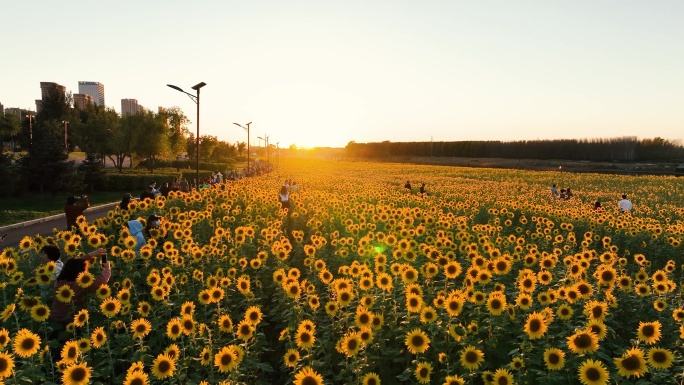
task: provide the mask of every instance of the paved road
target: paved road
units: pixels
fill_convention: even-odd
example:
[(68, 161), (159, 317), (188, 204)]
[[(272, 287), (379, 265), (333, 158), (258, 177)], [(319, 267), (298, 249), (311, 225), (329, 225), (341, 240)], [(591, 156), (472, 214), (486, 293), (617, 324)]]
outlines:
[[(62, 214), (34, 220), (18, 224), (0, 227), (0, 235), (8, 234), (0, 246), (0, 251), (6, 247), (17, 247), (22, 238), (27, 235), (32, 236), (40, 235), (43, 236), (53, 235), (53, 229), (64, 230), (66, 227), (66, 220), (64, 214)], [(113, 203), (92, 207), (86, 210), (84, 214), (88, 222), (106, 216), (107, 212), (113, 208), (117, 203)]]

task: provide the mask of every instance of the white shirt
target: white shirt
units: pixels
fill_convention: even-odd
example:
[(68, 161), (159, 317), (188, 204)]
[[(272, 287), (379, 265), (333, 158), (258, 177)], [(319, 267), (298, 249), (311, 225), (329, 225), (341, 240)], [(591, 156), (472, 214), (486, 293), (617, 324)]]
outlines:
[(632, 202), (626, 199), (623, 199), (619, 202), (618, 207), (620, 211), (631, 211), (633, 207)]
[(55, 270), (53, 274), (51, 274), (51, 278), (54, 280), (58, 277), (60, 273), (63, 268), (64, 264), (60, 258), (59, 260), (55, 261)]

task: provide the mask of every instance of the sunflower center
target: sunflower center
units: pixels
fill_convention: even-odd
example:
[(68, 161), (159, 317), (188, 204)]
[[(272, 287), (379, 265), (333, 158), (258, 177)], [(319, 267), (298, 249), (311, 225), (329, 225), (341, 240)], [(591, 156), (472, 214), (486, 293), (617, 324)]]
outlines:
[(657, 351), (652, 354), (652, 360), (656, 362), (657, 363), (663, 363), (667, 361), (667, 355), (663, 352)]
[(590, 347), (592, 344), (592, 340), (590, 336), (586, 334), (580, 334), (575, 340), (575, 344), (578, 348), (583, 349)]
[(508, 378), (504, 376), (500, 376), (497, 381), (498, 385), (508, 385), (509, 383)]
[(467, 352), (465, 356), (465, 358), (466, 362), (470, 363), (474, 363), (477, 362), (478, 358), (478, 355), (474, 352)]
[(501, 308), (502, 304), (499, 300), (493, 300), (491, 303), (491, 307), (496, 310)]
[(423, 378), (427, 378), (429, 374), (429, 372), (428, 368), (424, 367), (422, 368), (421, 368), (419, 372), (419, 376)]
[(309, 376), (305, 376), (301, 381), (301, 385), (319, 385), (319, 383), (315, 377)]
[(34, 347), (36, 343), (32, 338), (27, 338), (22, 341), (21, 346), (23, 350), (32, 350)]
[(229, 354), (225, 354), (221, 356), (221, 364), (224, 366), (228, 365), (233, 361), (232, 357), (233, 356)]
[(412, 337), (411, 341), (412, 345), (418, 347), (422, 347), (424, 343), (422, 336), (416, 335)]
[(530, 321), (529, 328), (531, 332), (536, 332), (540, 330), (541, 328), (541, 323), (538, 319), (534, 319)]
[(655, 334), (655, 330), (653, 326), (651, 325), (647, 325), (642, 328), (642, 335), (643, 333), (646, 337), (650, 337), (654, 335)]
[(554, 365), (559, 363), (560, 361), (560, 356), (554, 353), (555, 354), (550, 354), (548, 358), (549, 363)]
[(163, 360), (165, 361), (161, 361), (158, 366), (158, 369), (160, 373), (166, 373), (170, 371), (171, 367), (170, 362)]
[(356, 340), (354, 339), (350, 339), (347, 344), (348, 350), (353, 351), (358, 347), (358, 344)]
[(600, 318), (603, 314), (603, 310), (602, 308), (597, 306), (597, 307), (592, 308), (592, 313), (594, 318)]
[(636, 371), (640, 369), (641, 369), (641, 362), (639, 358), (639, 357), (632, 355), (622, 360), (622, 366), (626, 369), (630, 371)]
[(586, 370), (585, 374), (588, 380), (595, 382), (595, 381), (599, 381), (601, 378), (601, 372), (596, 368), (591, 367)]

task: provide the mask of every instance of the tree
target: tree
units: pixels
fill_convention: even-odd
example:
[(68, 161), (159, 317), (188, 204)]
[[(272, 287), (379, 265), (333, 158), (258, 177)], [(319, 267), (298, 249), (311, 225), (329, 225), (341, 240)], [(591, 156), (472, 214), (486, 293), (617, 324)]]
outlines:
[(104, 164), (105, 156), (115, 153), (110, 140), (113, 137), (120, 126), (120, 117), (113, 109), (89, 104), (84, 110), (80, 111), (80, 115), (82, 123), (76, 131), (77, 141), (80, 147), (87, 153), (97, 154), (97, 158)]
[(28, 154), (20, 159), (22, 176), (31, 190), (56, 192), (61, 191), (78, 189), (79, 181), (75, 173), (74, 161), (68, 161), (68, 155), (65, 151), (63, 141), (61, 136), (62, 128), (56, 121), (40, 121), (35, 124), (33, 129), (34, 135), (33, 143), (28, 149)]
[(14, 156), (11, 154), (0, 154), (0, 180), (5, 181), (5, 183), (0, 184), (0, 196), (8, 197), (14, 195), (19, 190), (20, 186), (19, 180), (20, 178), (20, 171), (16, 162), (14, 162)]
[(131, 153), (132, 153), (134, 132), (137, 129), (134, 115), (129, 115), (121, 118), (118, 125), (113, 129), (107, 142), (107, 156), (114, 164), (117, 169), (120, 173), (123, 171), (123, 166), (127, 157), (128, 157), (131, 165), (132, 165)]
[(87, 152), (85, 160), (78, 166), (78, 171), (82, 174), (84, 183), (85, 183), (87, 190), (91, 192), (95, 190), (102, 190), (106, 188), (107, 176), (104, 172), (104, 166), (99, 154), (92, 152)]
[(236, 145), (238, 154), (241, 156), (246, 151), (247, 147), (245, 142), (238, 142)]
[(149, 111), (144, 111), (131, 117), (132, 126), (134, 126), (132, 146), (133, 152), (147, 160), (147, 166), (150, 171), (154, 171), (157, 159), (161, 156), (168, 155), (170, 151), (169, 139), (167, 135), (167, 128), (165, 124), (165, 118), (163, 114), (155, 114)]
[(188, 127), (190, 121), (188, 118), (179, 107), (173, 107), (166, 109), (160, 114), (166, 123), (168, 132), (167, 132), (169, 144), (169, 150), (172, 155), (176, 156), (182, 154), (185, 150), (185, 140), (190, 134)]
[(14, 114), (4, 114), (0, 119), (0, 141), (12, 141), (11, 151), (15, 150), (17, 136), (21, 133), (21, 120), (19, 116)]

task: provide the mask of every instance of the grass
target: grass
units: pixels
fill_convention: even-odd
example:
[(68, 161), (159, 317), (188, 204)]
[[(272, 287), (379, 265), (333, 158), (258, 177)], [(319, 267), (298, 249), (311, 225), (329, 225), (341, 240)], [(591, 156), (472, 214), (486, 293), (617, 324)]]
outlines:
[[(63, 208), (67, 197), (63, 194), (37, 193), (29, 193), (19, 197), (2, 198), (0, 201), (0, 226), (3, 226), (63, 213)], [(116, 192), (109, 191), (105, 192), (97, 192), (92, 194), (88, 194), (91, 206), (120, 201), (125, 192)]]

